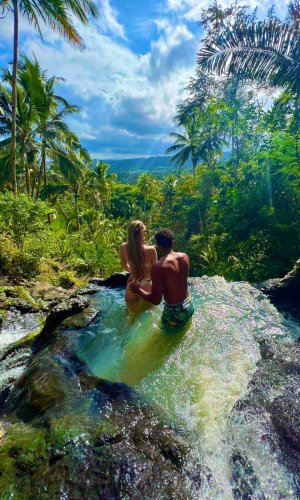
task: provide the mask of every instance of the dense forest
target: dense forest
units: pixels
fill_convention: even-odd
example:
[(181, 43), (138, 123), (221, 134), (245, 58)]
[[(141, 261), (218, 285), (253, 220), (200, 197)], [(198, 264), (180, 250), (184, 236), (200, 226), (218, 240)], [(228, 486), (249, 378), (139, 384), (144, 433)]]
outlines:
[[(14, 65), (2, 69), (0, 84), (0, 267), (2, 275), (16, 280), (33, 278), (68, 288), (92, 274), (107, 275), (120, 269), (118, 250), (120, 243), (125, 240), (128, 220), (141, 219), (147, 224), (149, 242), (158, 227), (171, 227), (176, 234), (176, 248), (187, 252), (191, 258), (191, 275), (222, 275), (228, 279), (256, 281), (284, 275), (299, 256), (300, 186), (300, 3), (296, 0), (290, 3), (286, 20), (279, 19), (273, 8), (264, 20), (258, 20), (256, 13), (236, 3), (225, 9), (216, 3), (204, 11), (199, 22), (202, 34), (195, 72), (188, 85), (188, 96), (175, 110), (173, 144), (166, 152), (173, 155), (174, 172), (159, 179), (147, 173), (141, 174), (135, 183), (121, 183), (104, 162), (95, 163), (69, 126), (68, 116), (81, 112), (76, 105), (57, 94), (58, 77), (47, 73), (37, 60), (15, 52)], [(72, 2), (75, 14), (85, 23), (89, 14), (97, 15), (92, 2)], [(44, 13), (51, 26), (61, 29), (73, 43), (81, 43), (72, 29), (58, 16), (56, 21)], [(19, 10), (36, 25), (39, 16), (32, 1), (32, 12)], [(4, 9), (18, 2), (0, 2)], [(188, 172), (185, 167), (186, 162), (193, 163)]]

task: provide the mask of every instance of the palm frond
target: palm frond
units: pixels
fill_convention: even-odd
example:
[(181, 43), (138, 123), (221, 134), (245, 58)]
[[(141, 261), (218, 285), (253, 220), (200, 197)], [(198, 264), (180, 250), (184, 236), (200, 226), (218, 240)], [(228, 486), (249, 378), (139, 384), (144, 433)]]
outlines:
[(166, 152), (166, 154), (172, 153), (177, 151), (180, 150), (185, 147), (185, 144), (175, 144), (167, 148), (165, 152)]
[(212, 42), (205, 43), (198, 55), (198, 64), (200, 68), (210, 73), (234, 75), (240, 77), (253, 79), (273, 85), (287, 86), (293, 88), (299, 87), (300, 55), (300, 34), (286, 23), (281, 22), (276, 19), (269, 19), (238, 28), (226, 30)]
[(190, 147), (185, 147), (178, 153), (172, 157), (171, 162), (174, 163), (176, 167), (180, 167), (184, 165), (188, 160), (190, 156), (191, 152), (191, 151)]
[(44, 200), (52, 196), (57, 196), (64, 193), (70, 189), (69, 185), (47, 185), (47, 186), (43, 188), (40, 194), (40, 198)]

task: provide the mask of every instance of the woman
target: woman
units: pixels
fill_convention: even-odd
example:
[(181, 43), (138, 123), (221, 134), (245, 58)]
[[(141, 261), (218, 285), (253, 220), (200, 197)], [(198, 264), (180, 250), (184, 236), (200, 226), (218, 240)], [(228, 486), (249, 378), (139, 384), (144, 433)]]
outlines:
[(126, 288), (125, 299), (128, 302), (133, 302), (139, 300), (138, 296), (130, 290), (129, 285), (132, 281), (139, 283), (142, 288), (146, 291), (151, 291), (151, 270), (152, 266), (157, 260), (156, 250), (154, 246), (149, 246), (144, 244), (146, 229), (145, 225), (140, 221), (134, 221), (129, 225), (128, 232), (128, 241), (122, 244), (120, 248), (120, 260), (125, 270), (130, 272), (130, 277)]

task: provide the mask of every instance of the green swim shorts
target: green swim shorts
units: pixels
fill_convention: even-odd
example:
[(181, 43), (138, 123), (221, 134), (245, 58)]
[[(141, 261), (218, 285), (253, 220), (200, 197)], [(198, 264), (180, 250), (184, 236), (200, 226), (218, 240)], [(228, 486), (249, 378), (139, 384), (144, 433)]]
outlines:
[(191, 297), (189, 296), (182, 302), (178, 304), (169, 304), (165, 303), (161, 319), (163, 327), (169, 330), (181, 328), (185, 326), (194, 313), (194, 306)]

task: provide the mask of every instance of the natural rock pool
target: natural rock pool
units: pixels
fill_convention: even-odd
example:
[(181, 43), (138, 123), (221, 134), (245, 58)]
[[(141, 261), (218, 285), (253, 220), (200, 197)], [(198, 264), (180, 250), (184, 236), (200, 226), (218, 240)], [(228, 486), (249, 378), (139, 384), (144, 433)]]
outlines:
[(212, 498), (216, 499), (249, 498), (299, 498), (300, 404), (300, 352), (297, 342), (300, 332), (298, 323), (283, 317), (258, 290), (246, 283), (228, 283), (221, 277), (205, 278), (190, 280), (196, 311), (192, 324), (186, 331), (174, 336), (166, 335), (160, 329), (160, 317), (162, 306), (145, 309), (138, 314), (131, 313), (124, 303), (124, 290), (102, 288), (92, 298), (92, 307), (101, 311), (96, 320), (84, 328), (58, 329), (50, 342), (36, 353), (6, 402), (3, 412), (2, 427), (4, 431), (0, 447), (0, 491), (4, 492), (3, 498)]

